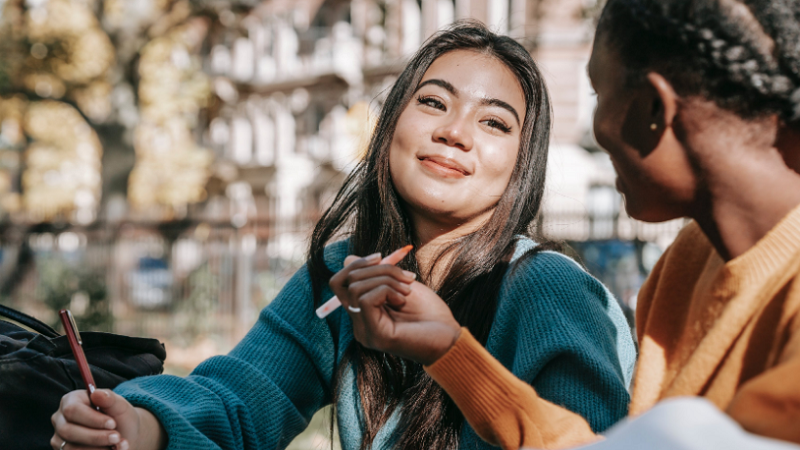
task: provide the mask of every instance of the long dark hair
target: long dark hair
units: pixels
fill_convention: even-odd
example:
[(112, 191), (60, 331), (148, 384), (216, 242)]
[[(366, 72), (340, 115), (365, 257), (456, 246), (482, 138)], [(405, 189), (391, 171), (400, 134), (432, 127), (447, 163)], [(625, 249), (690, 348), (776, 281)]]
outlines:
[(788, 123), (800, 120), (800, 3), (796, 0), (609, 0), (602, 13), (597, 30), (598, 40), (603, 39), (617, 52), (627, 73), (628, 83), (632, 85), (642, 82), (648, 71), (656, 71), (669, 80), (681, 96), (701, 96), (747, 119), (774, 113)]
[[(450, 307), (456, 319), (482, 343), (486, 343), (495, 314), (498, 292), (518, 235), (527, 235), (542, 201), (551, 119), (550, 101), (542, 77), (529, 53), (511, 38), (494, 34), (481, 24), (473, 22), (461, 22), (431, 37), (412, 58), (389, 93), (372, 136), (367, 154), (347, 179), (332, 204), (315, 226), (310, 246), (309, 265), (316, 305), (320, 303), (322, 289), (333, 274), (323, 260), (324, 246), (343, 231), (349, 231), (351, 251), (355, 254), (388, 253), (416, 240), (414, 230), (392, 183), (389, 167), (389, 150), (397, 122), (430, 65), (441, 56), (454, 50), (469, 50), (494, 57), (512, 70), (521, 85), (526, 100), (526, 111), (516, 164), (505, 192), (500, 198), (490, 219), (482, 228), (454, 241), (442, 254), (450, 252), (452, 258), (437, 292)], [(395, 436), (395, 447), (405, 449), (451, 449), (457, 447), (463, 416), (439, 386), (415, 363), (370, 350), (354, 343), (348, 350), (339, 371), (353, 363), (356, 367), (357, 383), (363, 409), (364, 433), (361, 450), (368, 449), (380, 429), (401, 404), (399, 434)], [(400, 264), (403, 268), (421, 275), (414, 252)]]

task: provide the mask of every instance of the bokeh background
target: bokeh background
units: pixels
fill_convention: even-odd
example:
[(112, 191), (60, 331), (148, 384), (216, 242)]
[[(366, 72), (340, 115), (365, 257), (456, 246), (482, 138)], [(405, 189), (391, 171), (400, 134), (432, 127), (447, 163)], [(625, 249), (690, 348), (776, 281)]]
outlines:
[[(361, 155), (387, 92), (409, 55), (432, 33), (458, 19), (473, 18), (520, 41), (541, 65), (554, 101), (555, 120), (545, 205), (536, 225), (538, 233), (570, 243), (570, 252), (609, 287), (630, 315), (640, 285), (663, 249), (673, 240), (683, 221), (647, 225), (628, 218), (614, 187), (614, 169), (591, 135), (591, 118), (595, 103), (585, 69), (600, 5), (594, 0), (0, 0), (0, 301), (56, 325), (58, 308), (71, 308), (81, 328), (160, 338), (168, 346), (167, 373), (186, 374), (205, 357), (230, 350), (304, 259), (312, 225)], [(326, 448), (331, 444), (321, 414), (292, 445), (293, 449)]]

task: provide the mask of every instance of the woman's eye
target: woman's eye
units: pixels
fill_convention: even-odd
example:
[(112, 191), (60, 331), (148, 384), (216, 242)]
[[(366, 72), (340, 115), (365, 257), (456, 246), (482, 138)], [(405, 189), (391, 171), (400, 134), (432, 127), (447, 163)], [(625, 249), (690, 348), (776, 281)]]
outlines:
[(511, 128), (503, 122), (497, 119), (491, 118), (484, 121), (486, 125), (490, 127), (490, 128), (494, 128), (508, 134), (511, 130)]
[(446, 109), (443, 103), (436, 99), (432, 97), (417, 96), (417, 100), (418, 104), (422, 104), (445, 112)]

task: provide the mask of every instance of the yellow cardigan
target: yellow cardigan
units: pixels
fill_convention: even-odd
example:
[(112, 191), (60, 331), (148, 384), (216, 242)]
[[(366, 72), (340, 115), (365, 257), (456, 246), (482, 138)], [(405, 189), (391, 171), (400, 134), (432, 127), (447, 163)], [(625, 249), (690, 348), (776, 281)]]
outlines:
[[(800, 443), (800, 244), (800, 207), (797, 207), (748, 251), (727, 263), (721, 258), (696, 223), (688, 225), (659, 261), (640, 292), (636, 318), (640, 352), (630, 408), (630, 415), (642, 413), (662, 399), (678, 396), (702, 396), (714, 403), (749, 431), (766, 436)], [(581, 416), (540, 398), (531, 386), (519, 380), (497, 361), (465, 329), (451, 351), (425, 370), (447, 391), (482, 438), (505, 449), (516, 449), (522, 446), (545, 448), (565, 448), (599, 439)]]

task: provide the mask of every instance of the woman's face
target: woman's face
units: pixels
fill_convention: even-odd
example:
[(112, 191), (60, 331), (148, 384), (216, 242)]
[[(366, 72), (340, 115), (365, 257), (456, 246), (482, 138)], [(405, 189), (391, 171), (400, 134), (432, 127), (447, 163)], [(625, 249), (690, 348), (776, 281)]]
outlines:
[(589, 76), (597, 96), (597, 106), (594, 117), (594, 133), (598, 144), (608, 152), (617, 173), (617, 189), (624, 197), (626, 210), (631, 217), (650, 222), (658, 222), (688, 215), (695, 196), (696, 178), (685, 149), (676, 137), (672, 127), (665, 129), (664, 106), (655, 87), (646, 80), (640, 87), (628, 87), (623, 64), (615, 51), (607, 43), (605, 38), (598, 33), (588, 68)]
[(434, 61), (425, 74), (408, 105), (399, 118), (390, 148), (390, 172), (395, 189), (405, 202), (412, 216), (443, 224), (463, 224), (491, 210), (507, 188), (519, 152), (521, 125), (525, 119), (526, 105), (521, 85), (508, 67), (495, 58), (470, 51), (459, 50), (447, 53)]

